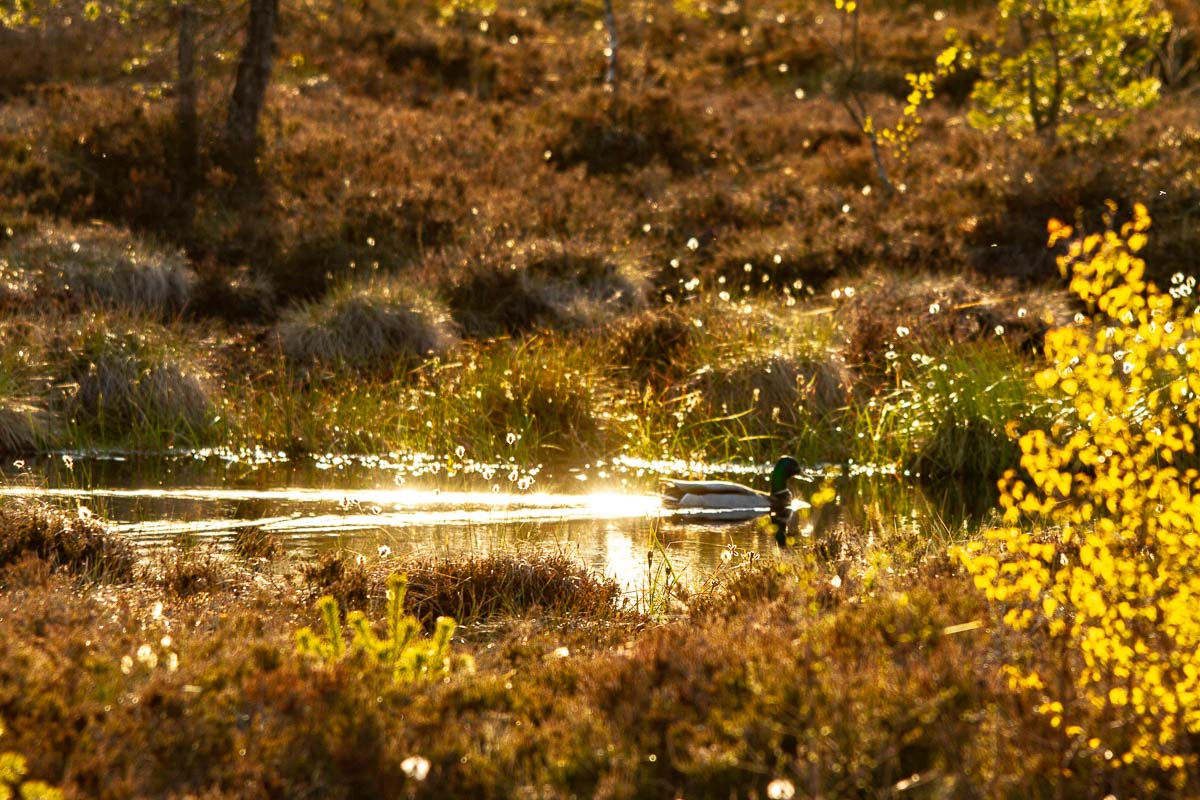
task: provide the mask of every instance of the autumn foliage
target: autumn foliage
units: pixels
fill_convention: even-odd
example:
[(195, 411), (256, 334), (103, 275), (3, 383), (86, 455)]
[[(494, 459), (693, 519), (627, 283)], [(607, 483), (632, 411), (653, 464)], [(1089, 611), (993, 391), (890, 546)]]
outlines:
[[(1066, 679), (1010, 664), (1012, 680), (1044, 695), (1040, 709), (1088, 749), (1112, 763), (1154, 760), (1163, 768), (1181, 768), (1192, 758), (1186, 734), (1200, 732), (1200, 623), (1195, 612), (1200, 586), (1200, 475), (1195, 466), (1195, 427), (1200, 416), (1200, 320), (1184, 301), (1192, 290), (1181, 276), (1167, 293), (1146, 281), (1141, 257), (1151, 220), (1144, 205), (1135, 205), (1132, 220), (1114, 228), (1115, 204), (1109, 204), (1108, 231), (1072, 240), (1073, 228), (1052, 221), (1050, 244), (1072, 241), (1058, 262), (1073, 290), (1093, 313), (1089, 322), (1055, 329), (1046, 338), (1047, 367), (1035, 377), (1040, 387), (1057, 392), (1064, 411), (1049, 430), (1033, 430), (1020, 437), (1022, 475), (1010, 470), (1000, 482), (1004, 525), (960, 553), (977, 586), (1002, 612), (1006, 626), (1043, 633), (1062, 651)], [(1080, 722), (1085, 718), (1104, 723), (1087, 730)]]

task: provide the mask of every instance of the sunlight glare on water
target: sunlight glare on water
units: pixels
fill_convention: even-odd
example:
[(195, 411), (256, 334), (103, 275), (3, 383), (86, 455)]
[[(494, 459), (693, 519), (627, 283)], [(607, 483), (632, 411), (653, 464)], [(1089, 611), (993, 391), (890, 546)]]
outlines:
[(428, 524), (460, 521), (482, 523), (553, 519), (629, 519), (656, 515), (660, 509), (660, 499), (654, 495), (631, 495), (601, 492), (585, 495), (558, 494), (533, 492), (521, 494), (408, 489), (396, 490), (359, 490), (283, 488), (261, 490), (218, 488), (166, 488), (94, 489), (5, 486), (0, 488), (2, 496), (135, 499), (179, 499), (224, 502), (251, 500), (272, 501), (294, 505), (315, 504), (334, 504), (351, 511), (370, 509), (368, 514), (343, 514), (338, 517), (348, 521), (344, 527), (356, 527), (354, 520), (361, 517), (372, 520), (371, 526), (401, 523)]
[[(381, 456), (330, 455), (290, 458), (282, 454), (187, 451), (166, 457), (116, 452), (64, 453), (14, 465), (0, 477), (0, 496), (36, 498), (92, 514), (145, 549), (191, 541), (234, 552), (238, 531), (253, 527), (276, 536), (290, 558), (304, 559), (336, 547), (373, 558), (381, 546), (398, 557), (477, 557), (488, 553), (546, 551), (572, 556), (636, 591), (649, 585), (648, 553), (654, 552), (656, 569), (669, 562), (671, 573), (696, 582), (722, 566), (730, 550), (767, 555), (776, 551), (773, 535), (752, 521), (714, 520), (699, 514), (664, 515), (656, 481), (664, 476), (731, 479), (763, 490), (771, 464), (726, 463), (623, 457), (548, 470), (539, 465), (470, 461), (462, 451), (451, 457), (392, 453)], [(793, 486), (802, 500), (808, 489), (830, 475), (893, 475), (894, 468), (852, 464), (811, 466)]]

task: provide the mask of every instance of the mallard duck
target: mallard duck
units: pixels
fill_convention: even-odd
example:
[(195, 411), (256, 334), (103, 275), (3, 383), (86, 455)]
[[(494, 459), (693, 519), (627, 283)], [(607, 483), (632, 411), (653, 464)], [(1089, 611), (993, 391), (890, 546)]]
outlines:
[(662, 483), (663, 507), (693, 520), (716, 521), (742, 521), (766, 515), (787, 519), (790, 512), (791, 494), (788, 488), (789, 479), (801, 474), (801, 468), (796, 459), (786, 455), (776, 463), (771, 473), (769, 494), (740, 484), (726, 481), (697, 481), (664, 479)]

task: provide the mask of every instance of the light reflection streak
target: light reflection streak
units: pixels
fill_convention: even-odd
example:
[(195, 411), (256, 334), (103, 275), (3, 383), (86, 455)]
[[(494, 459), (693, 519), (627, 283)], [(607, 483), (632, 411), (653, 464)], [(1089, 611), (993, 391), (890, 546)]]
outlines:
[(261, 490), (218, 488), (177, 488), (95, 489), (0, 486), (0, 496), (33, 497), (140, 499), (166, 500), (175, 499), (220, 502), (255, 500), (294, 503), (335, 503), (347, 507), (370, 506), (438, 515), (430, 518), (436, 521), (448, 513), (440, 509), (455, 509), (463, 513), (477, 511), (495, 515), (495, 521), (512, 521), (527, 512), (534, 519), (553, 518), (555, 512), (561, 512), (564, 519), (627, 519), (657, 514), (660, 502), (658, 496), (603, 493), (584, 495), (532, 493), (522, 494), (483, 492), (426, 491), (413, 489), (393, 490), (360, 490), (285, 488)]

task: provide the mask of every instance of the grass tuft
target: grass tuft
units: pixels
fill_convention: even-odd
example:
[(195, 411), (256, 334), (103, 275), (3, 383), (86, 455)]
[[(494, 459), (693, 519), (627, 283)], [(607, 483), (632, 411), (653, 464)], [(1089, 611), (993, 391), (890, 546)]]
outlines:
[(812, 420), (825, 418), (847, 407), (852, 383), (850, 372), (838, 354), (830, 352), (796, 356), (773, 355), (752, 357), (717, 366), (697, 376), (713, 413), (728, 414), (747, 413), (746, 427), (757, 435), (765, 435), (780, 426), (795, 427), (807, 424)]
[(103, 441), (123, 443), (148, 442), (157, 444), (198, 443), (211, 433), (216, 405), (203, 372), (193, 364), (185, 349), (167, 329), (117, 318), (93, 317), (67, 336), (61, 346), (63, 383), (68, 388), (60, 401), (77, 434), (89, 433)]
[(228, 567), (217, 554), (210, 549), (191, 546), (181, 546), (163, 550), (156, 554), (149, 568), (148, 580), (175, 597), (189, 597), (203, 593), (214, 594), (230, 579)]
[(613, 579), (598, 575), (571, 558), (561, 554), (541, 555), (492, 554), (487, 556), (456, 559), (420, 559), (406, 564), (404, 570), (408, 573), (410, 606), (418, 617), (426, 621), (449, 615), (460, 622), (475, 622), (493, 617), (524, 615), (536, 612), (559, 616), (573, 616), (594, 619), (609, 619), (616, 611), (622, 589)]
[(349, 285), (335, 291), (323, 301), (301, 305), (286, 313), (277, 328), (282, 350), (288, 360), (297, 365), (321, 364), (367, 370), (402, 370), (432, 356), (444, 356), (458, 344), (457, 334), (444, 309), (434, 301), (403, 285), (402, 281), (393, 278), (357, 286)]
[(50, 423), (47, 411), (25, 403), (0, 400), (0, 454), (28, 454), (36, 452), (50, 437)]
[(689, 314), (677, 306), (648, 309), (613, 323), (609, 344), (612, 360), (618, 366), (628, 370), (636, 379), (649, 381), (654, 384), (667, 383), (684, 375), (691, 362), (690, 352), (697, 344), (702, 334)]
[(95, 306), (146, 314), (159, 319), (167, 319), (178, 315), (190, 300), (195, 275), (182, 252), (157, 246), (122, 229), (104, 225), (71, 226), (45, 224), (37, 230), (9, 242), (0, 258), (7, 260), (13, 273), (27, 273), (40, 294), (63, 297), (85, 306)]
[(94, 580), (125, 582), (133, 579), (136, 556), (132, 545), (125, 539), (108, 531), (102, 523), (82, 511), (76, 516), (37, 502), (10, 502), (0, 506), (0, 566), (10, 566), (32, 553), (56, 568)]
[(301, 564), (298, 570), (307, 594), (312, 600), (326, 595), (333, 597), (341, 607), (350, 610), (360, 610), (366, 607), (374, 592), (372, 581), (364, 560), (344, 551), (331, 551), (322, 554), (317, 560)]
[(243, 559), (269, 561), (279, 556), (283, 550), (282, 544), (277, 536), (257, 526), (250, 526), (237, 529), (233, 542), (234, 551)]
[(541, 327), (574, 329), (598, 324), (619, 315), (645, 307), (648, 291), (645, 278), (638, 262), (589, 246), (576, 246), (540, 239), (522, 243), (498, 254), (470, 262), (451, 282), (447, 291), (451, 307), (466, 333), (473, 336), (490, 336), (522, 333)]

